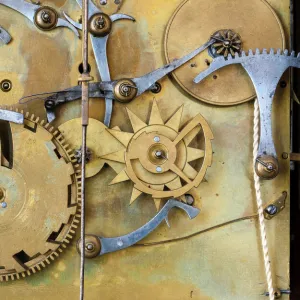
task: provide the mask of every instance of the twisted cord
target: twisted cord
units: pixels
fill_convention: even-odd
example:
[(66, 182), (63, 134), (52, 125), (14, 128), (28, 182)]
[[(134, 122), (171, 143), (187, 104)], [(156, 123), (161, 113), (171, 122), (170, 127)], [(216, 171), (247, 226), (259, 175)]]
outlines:
[(256, 159), (258, 154), (259, 140), (259, 133), (260, 115), (258, 101), (259, 100), (255, 99), (254, 108), (254, 132), (253, 153), (254, 175), (254, 181), (256, 194), (256, 198), (259, 218), (260, 232), (264, 260), (265, 272), (268, 287), (269, 295), (269, 300), (273, 300), (275, 299), (271, 267), (270, 260), (268, 244), (266, 230), (264, 215), (264, 211), (260, 187), (260, 179), (255, 170)]

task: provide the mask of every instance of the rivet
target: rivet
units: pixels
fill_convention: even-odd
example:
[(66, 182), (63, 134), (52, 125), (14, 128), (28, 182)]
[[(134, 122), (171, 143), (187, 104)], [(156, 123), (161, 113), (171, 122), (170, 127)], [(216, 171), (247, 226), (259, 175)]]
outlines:
[(157, 168), (156, 166), (156, 171), (160, 173), (161, 171), (162, 173), (162, 168), (158, 166)]

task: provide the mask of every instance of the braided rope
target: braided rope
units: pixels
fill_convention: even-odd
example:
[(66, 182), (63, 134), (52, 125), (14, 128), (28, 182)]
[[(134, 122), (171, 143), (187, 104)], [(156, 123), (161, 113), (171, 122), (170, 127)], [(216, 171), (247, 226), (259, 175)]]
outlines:
[[(260, 233), (263, 252), (265, 271), (267, 282), (269, 294), (269, 300), (275, 300), (271, 267), (270, 260), (268, 245), (266, 230), (264, 215), (264, 211), (260, 187), (260, 179), (256, 172), (254, 168), (254, 179), (257, 205), (259, 217)], [(253, 161), (255, 169), (256, 160), (258, 152), (259, 140), (259, 132), (260, 116), (259, 107), (257, 99), (255, 99), (254, 108), (254, 131), (253, 154)]]

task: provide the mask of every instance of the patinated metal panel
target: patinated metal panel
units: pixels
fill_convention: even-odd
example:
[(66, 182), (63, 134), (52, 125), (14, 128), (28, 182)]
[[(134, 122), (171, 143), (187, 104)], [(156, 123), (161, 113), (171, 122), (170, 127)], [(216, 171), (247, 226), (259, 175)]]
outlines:
[[(170, 228), (164, 223), (146, 238), (131, 248), (86, 261), (86, 299), (148, 299), (165, 300), (200, 299), (244, 300), (261, 299), (267, 290), (261, 246), (252, 167), (253, 137), (253, 96), (253, 86), (241, 66), (223, 70), (213, 84), (209, 83), (199, 84), (192, 93), (199, 93), (196, 100), (180, 78), (193, 78), (205, 67), (205, 60), (212, 58), (205, 52), (179, 70), (174, 77), (166, 77), (160, 81), (162, 89), (158, 94), (147, 92), (127, 104), (115, 102), (110, 129), (118, 127), (122, 132), (134, 133), (126, 108), (148, 125), (153, 103), (155, 100), (164, 124), (183, 105), (181, 124), (182, 128), (199, 113), (205, 118), (213, 134), (212, 146), (213, 151), (211, 168), (208, 165), (204, 179), (194, 190), (195, 206), (202, 210), (193, 221), (182, 211), (172, 210), (169, 217)], [(12, 35), (12, 41), (7, 45), (0, 44), (0, 80), (9, 79), (13, 84), (10, 92), (0, 92), (0, 106), (13, 105), (46, 119), (42, 100), (35, 100), (22, 105), (18, 104), (19, 99), (28, 95), (61, 90), (78, 84), (78, 67), (81, 62), (81, 42), (71, 30), (59, 28), (48, 32), (41, 31), (21, 15), (0, 4), (0, 24)], [(91, 99), (90, 106), (91, 128), (88, 138), (91, 146), (99, 156), (90, 168), (87, 183), (86, 229), (87, 233), (110, 237), (126, 234), (142, 226), (158, 212), (151, 196), (143, 194), (129, 206), (134, 186), (131, 180), (109, 185), (124, 168), (123, 163), (100, 159), (103, 155), (123, 149), (122, 145), (107, 133), (105, 126), (96, 120), (103, 122), (105, 107), (103, 99)], [(182, 0), (151, 1), (125, 0), (120, 11), (134, 17), (136, 22), (123, 21), (115, 24), (108, 45), (108, 56), (112, 79), (131, 78), (143, 75), (165, 64), (167, 60), (168, 23)], [(263, 181), (261, 189), (265, 205), (274, 201), (286, 190), (288, 196), (283, 211), (267, 223), (267, 230), (274, 281), (277, 288), (289, 290), (289, 176), (290, 160), (282, 154), (290, 152), (290, 108), (289, 75), (287, 71), (281, 80), (286, 83), (278, 87), (274, 101), (273, 114), (273, 135), (280, 167), (279, 175), (273, 180)], [(78, 231), (75, 238), (57, 259), (39, 273), (16, 281), (0, 282), (0, 299), (8, 299), (76, 299), (79, 294), (79, 271), (80, 261), (76, 246), (79, 235)], [(276, 14), (276, 18), (263, 0), (250, 1), (230, 1), (235, 18), (231, 29), (237, 26), (250, 35), (250, 39), (244, 48), (288, 47), (289, 37), (289, 1), (271, 0), (267, 2)], [(210, 1), (188, 1), (188, 5), (194, 5), (199, 18), (192, 23), (195, 13), (178, 21), (192, 24), (174, 31), (170, 43), (176, 53), (171, 55), (184, 55), (207, 40), (218, 28), (206, 16), (219, 6), (224, 7), (228, 4), (226, 0)], [(80, 144), (80, 103), (75, 101), (61, 106), (56, 110), (57, 118), (52, 126), (58, 127), (71, 148), (77, 148)], [(59, 12), (65, 11), (76, 21), (82, 13), (76, 1), (54, 0), (41, 3), (55, 8)], [(100, 81), (93, 52), (90, 46), (91, 76)], [(215, 100), (226, 102), (230, 98), (243, 103), (233, 106), (227, 106), (210, 104)], [(44, 163), (29, 156), (32, 164), (39, 164), (40, 172), (47, 173), (49, 169)], [(112, 0), (102, 9), (107, 13), (113, 13), (116, 7)], [(21, 236), (12, 235), (4, 243), (13, 244)], [(56, 207), (61, 199), (54, 197), (49, 204)], [(44, 211), (33, 217), (43, 223)], [(206, 7), (204, 11), (198, 10), (200, 2)], [(227, 14), (223, 23), (229, 23), (231, 18)], [(23, 152), (31, 151), (24, 142)], [(0, 254), (6, 246), (1, 241)], [(289, 295), (282, 295), (282, 299), (288, 299)], [(246, 14), (251, 5), (251, 15)], [(53, 184), (61, 183), (59, 177)], [(193, 62), (199, 67), (190, 67)], [(213, 100), (201, 101), (206, 97)], [(264, 7), (265, 12), (258, 7)]]

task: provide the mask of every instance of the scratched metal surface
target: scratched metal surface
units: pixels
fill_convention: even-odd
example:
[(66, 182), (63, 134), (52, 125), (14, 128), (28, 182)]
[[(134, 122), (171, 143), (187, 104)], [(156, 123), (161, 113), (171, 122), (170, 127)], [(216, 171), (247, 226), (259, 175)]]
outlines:
[[(201, 201), (195, 204), (203, 210), (196, 219), (191, 221), (181, 212), (173, 211), (170, 218), (171, 230), (164, 223), (142, 243), (149, 243), (185, 237), (197, 233), (194, 237), (156, 245), (142, 245), (89, 261), (86, 265), (86, 299), (135, 299), (180, 300), (184, 299), (249, 300), (262, 298), (261, 294), (266, 291), (266, 285), (257, 219), (252, 176), (252, 136), (253, 102), (223, 108), (205, 104), (190, 97), (169, 77), (162, 80), (162, 92), (155, 96), (164, 119), (168, 118), (181, 104), (185, 104), (183, 123), (189, 120), (199, 112), (205, 117), (212, 129), (215, 138), (213, 142), (214, 151), (213, 164), (206, 174), (207, 182), (202, 183), (198, 189)], [(1, 25), (9, 31), (13, 38), (12, 44), (6, 46), (0, 45), (0, 80), (7, 78), (13, 82), (13, 90), (9, 93), (0, 92), (0, 105), (9, 105), (17, 103), (19, 98), (29, 94), (62, 89), (77, 84), (78, 66), (81, 61), (81, 42), (68, 29), (58, 29), (49, 33), (39, 31), (22, 16), (4, 7), (0, 7)], [(121, 11), (136, 17), (137, 23), (120, 22), (115, 25), (109, 45), (109, 58), (113, 79), (142, 75), (165, 63), (163, 43), (165, 29), (169, 19), (181, 0), (153, 1), (126, 0)], [(107, 186), (115, 176), (114, 171), (108, 167), (87, 181), (87, 232), (107, 236), (113, 236), (127, 233), (142, 225), (155, 214), (155, 207), (150, 197), (142, 197), (129, 206), (132, 184), (127, 182), (112, 186)], [(1, 300), (33, 299), (76, 299), (79, 294), (79, 257), (73, 243), (57, 261), (38, 274), (16, 282), (0, 283)], [(277, 217), (267, 223), (271, 258), (277, 286), (284, 289), (289, 288), (289, 200), (286, 209)], [(278, 154), (289, 151), (289, 93), (287, 88), (278, 90), (274, 105), (274, 136)], [(280, 158), (281, 173), (275, 180), (262, 183), (263, 198), (268, 202), (278, 197), (283, 190), (289, 191), (289, 161)], [(146, 93), (127, 106), (145, 121), (149, 115), (153, 94)], [(289, 32), (289, 1), (269, 0), (281, 20), (287, 36)], [(112, 125), (127, 131), (131, 130), (123, 104), (115, 104)], [(59, 11), (65, 10), (75, 19), (81, 15), (75, 1), (54, 0), (42, 2), (56, 7)], [(60, 108), (56, 126), (80, 114), (79, 102)], [(103, 100), (93, 100), (92, 105), (94, 118), (103, 119)], [(26, 108), (44, 117), (42, 102), (36, 101), (28, 104)], [(93, 76), (97, 77), (95, 60), (90, 49), (90, 56)], [(222, 226), (226, 221), (231, 224)]]

